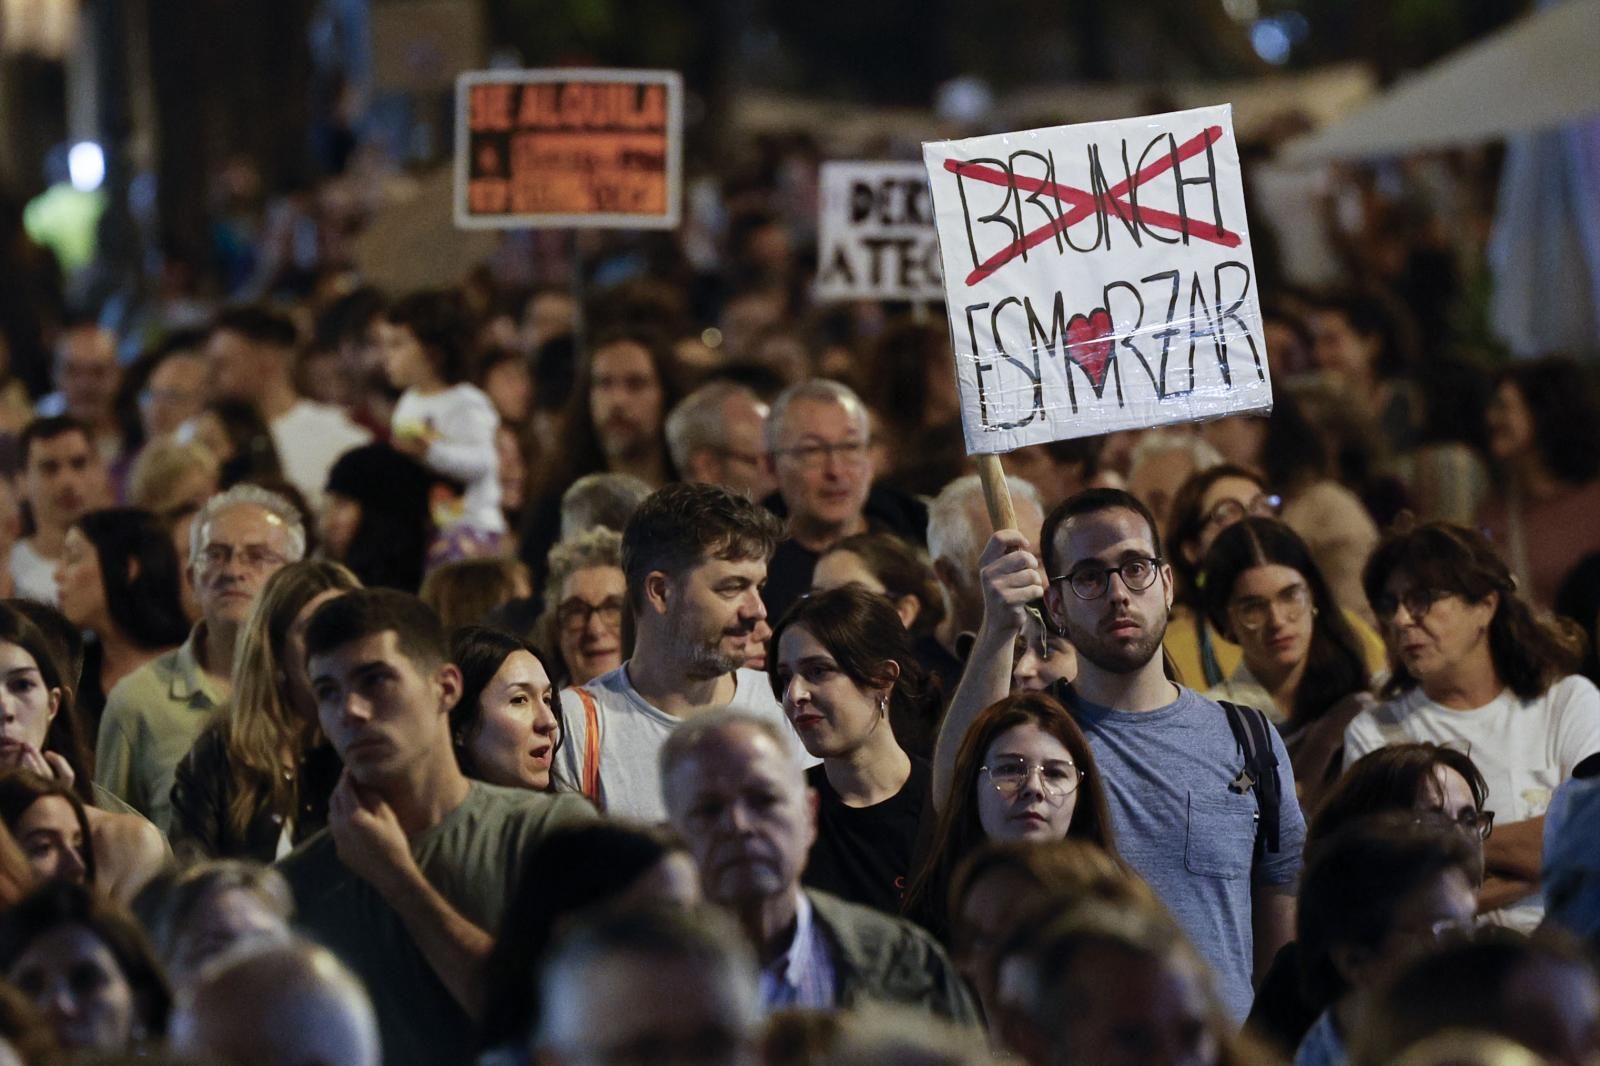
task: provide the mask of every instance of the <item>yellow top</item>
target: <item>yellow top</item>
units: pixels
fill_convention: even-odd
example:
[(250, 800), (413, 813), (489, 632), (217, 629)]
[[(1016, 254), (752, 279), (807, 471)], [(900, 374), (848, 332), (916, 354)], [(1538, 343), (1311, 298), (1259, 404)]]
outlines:
[[(1242, 658), (1242, 648), (1221, 637), (1211, 625), (1187, 607), (1174, 606), (1162, 645), (1177, 668), (1179, 683), (1203, 692), (1233, 675)], [(1345, 609), (1344, 617), (1361, 646), (1368, 669), (1375, 679), (1388, 670), (1387, 652), (1382, 639), (1370, 625), (1351, 611)], [(1210, 677), (1204, 667), (1204, 649), (1207, 644), (1210, 649), (1215, 671)]]

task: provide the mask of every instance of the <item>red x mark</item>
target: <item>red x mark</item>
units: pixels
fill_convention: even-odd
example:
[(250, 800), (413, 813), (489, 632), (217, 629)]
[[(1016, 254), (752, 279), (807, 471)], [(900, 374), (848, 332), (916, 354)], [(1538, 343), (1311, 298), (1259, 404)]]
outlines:
[[(1094, 196), (1082, 190), (1043, 179), (1011, 174), (985, 166), (946, 159), (943, 167), (951, 173), (1002, 186), (1014, 186), (1021, 191), (1046, 192), (1072, 205), (1072, 209), (993, 254), (966, 277), (966, 285), (970, 287), (994, 273), (1006, 263), (1094, 214), (1098, 208)], [(1170, 152), (1106, 191), (1111, 203), (1149, 226), (1172, 230), (1182, 230), (1185, 220), (1173, 213), (1145, 206), (1134, 207), (1121, 199), (1130, 189), (1137, 188), (1171, 167), (1175, 158)], [(1241, 244), (1240, 234), (1220, 230), (1212, 224), (1188, 218), (1187, 225), (1190, 236), (1231, 248)], [(1221, 126), (1212, 126), (1178, 147), (1176, 158), (1181, 161), (1200, 153), (1222, 136)]]

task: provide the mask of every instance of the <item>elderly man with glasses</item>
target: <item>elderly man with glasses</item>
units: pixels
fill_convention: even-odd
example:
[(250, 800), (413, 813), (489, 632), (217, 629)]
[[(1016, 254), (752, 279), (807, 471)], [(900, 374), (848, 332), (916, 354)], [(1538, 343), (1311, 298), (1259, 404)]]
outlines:
[(815, 566), (821, 554), (838, 541), (855, 534), (871, 531), (891, 532), (921, 544), (926, 537), (927, 508), (913, 498), (874, 485), (871, 422), (867, 408), (853, 390), (839, 382), (818, 379), (790, 387), (776, 398), (766, 425), (767, 463), (779, 490), (765, 502), (787, 520), (786, 538), (779, 543), (771, 560), (763, 596), (770, 618), (779, 619), (792, 603), (810, 590)]
[(234, 653), (238, 637), (266, 580), (281, 567), (304, 557), (306, 538), (301, 515), (285, 498), (254, 485), (241, 484), (211, 498), (191, 525), (190, 569), (202, 616), (183, 645), (153, 660), (118, 682), (108, 695), (97, 741), (95, 783), (118, 796), (167, 833), (171, 818), (170, 796), (176, 768), (206, 725), (230, 695)]
[(941, 731), (935, 755), (935, 790), (947, 789), (957, 747), (977, 712), (1005, 695), (1010, 682), (1014, 639), (1025, 623), (1027, 606), (1042, 597), (1050, 621), (1078, 650), (1078, 675), (1070, 685), (1058, 683), (1053, 690), (1084, 730), (1101, 774), (1119, 853), (1149, 882), (1217, 974), (1225, 1005), (1240, 1020), (1252, 1004), (1253, 980), (1294, 932), (1294, 891), (1305, 830), (1283, 741), (1258, 712), (1244, 711), (1237, 719), (1262, 727), (1250, 733), (1257, 757), (1243, 751), (1224, 707), (1168, 679), (1160, 653), (1173, 595), (1173, 580), (1153, 517), (1141, 501), (1121, 490), (1097, 489), (1074, 496), (1052, 511), (1041, 532), (1042, 560), (1030, 552), (1022, 535), (1011, 529), (995, 533), (980, 559), (986, 610), (973, 651)]

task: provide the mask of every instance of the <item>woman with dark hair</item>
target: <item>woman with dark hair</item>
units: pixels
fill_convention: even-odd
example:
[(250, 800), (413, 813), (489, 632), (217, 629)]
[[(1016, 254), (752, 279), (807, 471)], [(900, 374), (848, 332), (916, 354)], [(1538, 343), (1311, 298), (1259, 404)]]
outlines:
[(156, 874), (169, 858), (166, 841), (150, 822), (109, 798), (102, 800), (92, 782), (82, 730), (55, 643), (18, 609), (0, 604), (0, 677), (6, 679), (0, 689), (0, 769), (26, 769), (73, 792), (84, 805), (100, 891), (110, 898), (127, 902)]
[(346, 452), (335, 462), (328, 475), (319, 529), (324, 557), (347, 566), (366, 587), (388, 587), (415, 594), (421, 586), (434, 529), (430, 500), (432, 481), (427, 470), (415, 460), (384, 444), (367, 444)]
[(1248, 518), (1227, 528), (1213, 542), (1205, 558), (1201, 584), (1209, 624), (1242, 649), (1241, 662), (1224, 681), (1207, 692), (1208, 697), (1259, 708), (1278, 724), (1291, 759), (1303, 809), (1314, 809), (1322, 790), (1339, 775), (1345, 728), (1355, 716), (1376, 702), (1369, 693), (1370, 678), (1360, 642), (1339, 610), (1304, 542), (1287, 526), (1270, 518)]
[(1569, 778), (1581, 760), (1600, 751), (1600, 693), (1592, 682), (1574, 674), (1582, 654), (1577, 641), (1556, 620), (1539, 615), (1519, 593), (1511, 572), (1482, 535), (1464, 528), (1437, 522), (1385, 540), (1368, 564), (1364, 583), (1390, 648), (1392, 673), (1383, 693), (1389, 701), (1356, 717), (1346, 731), (1346, 764), (1388, 743), (1430, 741), (1466, 746), (1490, 783), (1490, 803), (1500, 817), (1500, 830), (1486, 848), (1485, 910), (1502, 909), (1499, 919), (1530, 930), (1543, 914), (1537, 893), (1541, 870), (1543, 814), (1554, 788)]
[(95, 887), (95, 863), (87, 813), (81, 799), (57, 779), (42, 777), (25, 769), (0, 772), (0, 818), (16, 841), (38, 881), (59, 880)]
[[(928, 679), (928, 700), (942, 703), (944, 695), (953, 690), (960, 677), (961, 665), (938, 640), (936, 633), (947, 614), (943, 589), (923, 549), (891, 533), (871, 532), (848, 536), (823, 551), (812, 574), (812, 593), (854, 583), (887, 597), (912, 637), (912, 652)], [(898, 734), (907, 751), (927, 758), (931, 756), (932, 725)]]
[(1490, 457), (1497, 469), (1499, 490), (1480, 513), (1478, 523), (1500, 548), (1525, 595), (1538, 606), (1551, 607), (1562, 582), (1584, 556), (1600, 550), (1600, 398), (1590, 374), (1569, 358), (1551, 358), (1512, 364), (1500, 373), (1488, 412)]
[(536, 649), (524, 641), (488, 627), (468, 626), (453, 633), (451, 659), (462, 672), (462, 692), (450, 714), (451, 737), (463, 775), (492, 784), (541, 791), (553, 791), (552, 765), (561, 739), (559, 699)]
[(1379, 539), (1378, 528), (1358, 495), (1334, 478), (1330, 449), (1323, 430), (1310, 420), (1290, 392), (1275, 395), (1271, 417), (1235, 416), (1202, 425), (1202, 435), (1214, 444), (1230, 464), (1260, 472), (1264, 483), (1282, 498), (1280, 517), (1305, 540), (1341, 607), (1371, 621), (1361, 587), (1361, 568)]
[(967, 732), (957, 753), (949, 796), (932, 795), (939, 817), (931, 843), (910, 883), (903, 912), (943, 938), (948, 914), (948, 891), (959, 863), (985, 840), (1083, 840), (1115, 853), (1110, 813), (1091, 750), (1079, 726), (1057, 700), (1043, 693), (1020, 693), (1006, 697), (982, 711)]
[(500, 419), (490, 398), (467, 379), (473, 343), (473, 325), (459, 293), (447, 290), (425, 290), (410, 294), (389, 307), (377, 328), (390, 385), (403, 391), (391, 420), (391, 445), (438, 475), (464, 485), (464, 496), (447, 520), (439, 519), (442, 534), (454, 536), (459, 526), (464, 536), (477, 540), (482, 554), (496, 554), (508, 530), (500, 505), (498, 458), (494, 437)]
[(86, 667), (76, 689), (76, 705), (87, 730), (96, 730), (107, 694), (119, 680), (186, 640), (190, 626), (182, 604), (181, 566), (171, 535), (154, 515), (134, 508), (114, 508), (87, 513), (68, 529), (56, 573), (60, 612), (77, 627), (95, 634), (86, 652)]
[(823, 761), (805, 773), (818, 798), (817, 835), (804, 876), (805, 883), (850, 901), (898, 913), (928, 801), (932, 775), (926, 760), (908, 755), (897, 739), (902, 722), (920, 725), (928, 720), (921, 699), (922, 673), (911, 652), (909, 636), (888, 599), (853, 583), (801, 598), (774, 627), (769, 673), (773, 690), (806, 750)]
[(1163, 539), (1174, 576), (1174, 600), (1162, 646), (1178, 672), (1180, 682), (1201, 690), (1221, 683), (1239, 666), (1242, 651), (1210, 626), (1206, 618), (1199, 585), (1200, 567), (1213, 541), (1224, 529), (1249, 516), (1274, 518), (1281, 509), (1281, 498), (1271, 493), (1261, 475), (1247, 467), (1226, 463), (1195, 473), (1175, 493)]
[(329, 799), (343, 766), (322, 734), (305, 667), (304, 633), (313, 613), (327, 601), (363, 585), (346, 567), (324, 560), (305, 560), (284, 566), (267, 580), (245, 624), (235, 656), (231, 707), (208, 725), (176, 768), (172, 796), (172, 835), (175, 847), (184, 858), (248, 858), (265, 863), (275, 860), (326, 825)]
[[(1327, 792), (1315, 815), (1307, 820), (1306, 848), (1308, 852), (1348, 826), (1379, 815), (1401, 812), (1435, 815), (1455, 824), (1479, 848), (1492, 830), (1495, 812), (1483, 809), (1489, 787), (1471, 757), (1458, 749), (1431, 743), (1402, 743), (1372, 751), (1352, 764)], [(1255, 1035), (1288, 1052), (1298, 1046), (1323, 1006), (1308, 999), (1300, 982), (1300, 946), (1293, 940), (1279, 951), (1261, 982), (1246, 1025)]]
[(681, 842), (662, 829), (637, 827), (615, 822), (600, 822), (559, 829), (543, 837), (525, 858), (515, 893), (509, 902), (486, 966), (485, 986), (488, 992), (483, 1028), (484, 1064), (521, 1064), (525, 1061), (527, 1033), (538, 1024), (537, 968), (528, 961), (542, 958), (561, 925), (580, 912), (614, 902), (640, 906), (661, 905), (693, 906), (701, 899), (696, 866)]
[(130, 915), (97, 899), (86, 886), (52, 881), (0, 916), (0, 974), (41, 1009), (63, 1045), (75, 1054), (121, 1055), (161, 1043), (171, 1004), (169, 988), (140, 928)]

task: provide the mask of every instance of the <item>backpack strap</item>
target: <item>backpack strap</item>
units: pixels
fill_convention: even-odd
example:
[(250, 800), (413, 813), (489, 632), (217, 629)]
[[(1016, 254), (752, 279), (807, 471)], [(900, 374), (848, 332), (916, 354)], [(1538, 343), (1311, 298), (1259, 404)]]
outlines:
[(1230, 790), (1240, 793), (1254, 790), (1263, 831), (1257, 836), (1256, 847), (1257, 854), (1276, 853), (1280, 848), (1281, 783), (1278, 758), (1271, 742), (1272, 724), (1258, 708), (1238, 705), (1228, 701), (1218, 701), (1223, 709), (1239, 749), (1244, 758), (1244, 765), (1238, 776), (1230, 785)]
[(600, 805), (600, 742), (599, 719), (596, 700), (586, 688), (579, 686), (572, 689), (584, 707), (588, 743), (586, 749), (581, 773), (580, 792), (599, 808)]

